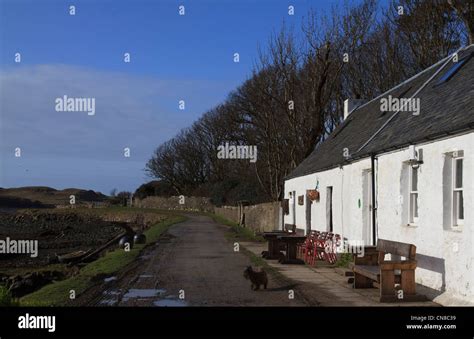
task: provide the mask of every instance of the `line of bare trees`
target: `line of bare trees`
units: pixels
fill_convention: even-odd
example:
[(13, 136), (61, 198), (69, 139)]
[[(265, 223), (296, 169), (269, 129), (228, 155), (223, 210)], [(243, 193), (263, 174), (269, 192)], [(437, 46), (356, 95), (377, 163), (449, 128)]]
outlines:
[[(393, 2), (386, 8), (381, 8), (375, 0), (366, 0), (356, 5), (350, 4), (333, 8), (332, 12), (326, 15), (309, 12), (299, 28), (285, 26), (271, 36), (265, 48), (261, 48), (252, 73), (242, 85), (233, 91), (223, 103), (207, 112), (191, 126), (158, 147), (145, 167), (148, 173), (170, 187), (178, 194), (211, 196), (215, 203), (232, 203), (239, 200), (256, 202), (281, 199), (284, 178), (327, 137), (342, 119), (343, 101), (348, 98), (371, 99), (434, 63), (468, 42), (470, 38), (465, 17), (469, 16), (469, 3), (458, 0), (435, 1), (403, 0)], [(256, 145), (258, 149), (258, 161), (252, 164), (247, 160), (225, 160), (217, 158), (217, 147), (226, 142), (236, 145)]]

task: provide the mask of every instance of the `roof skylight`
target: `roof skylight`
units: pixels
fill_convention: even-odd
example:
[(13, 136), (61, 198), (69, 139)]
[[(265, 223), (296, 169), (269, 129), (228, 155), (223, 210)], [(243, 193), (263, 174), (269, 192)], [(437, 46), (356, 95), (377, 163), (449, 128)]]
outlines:
[(435, 86), (441, 85), (442, 83), (446, 82), (451, 78), (452, 78), (457, 71), (465, 64), (472, 55), (473, 54), (471, 54), (467, 56), (454, 63), (453, 61), (451, 68), (446, 71), (440, 79), (436, 82)]

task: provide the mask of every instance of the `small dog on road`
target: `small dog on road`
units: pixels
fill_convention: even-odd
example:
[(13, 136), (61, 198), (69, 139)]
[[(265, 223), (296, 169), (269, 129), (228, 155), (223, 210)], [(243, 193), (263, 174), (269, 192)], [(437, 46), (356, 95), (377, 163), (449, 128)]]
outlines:
[(261, 284), (262, 285), (263, 285), (265, 290), (267, 288), (268, 280), (266, 272), (265, 272), (262, 268), (260, 272), (254, 271), (252, 267), (248, 266), (245, 270), (243, 276), (244, 274), (244, 278), (251, 281), (251, 289), (254, 290), (259, 290)]

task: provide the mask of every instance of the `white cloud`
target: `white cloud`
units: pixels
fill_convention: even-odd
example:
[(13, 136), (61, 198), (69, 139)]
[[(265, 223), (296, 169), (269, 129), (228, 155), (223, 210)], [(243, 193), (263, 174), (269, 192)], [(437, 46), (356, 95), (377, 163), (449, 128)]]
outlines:
[[(88, 164), (89, 160), (108, 160), (116, 166), (123, 160), (123, 147), (131, 147), (132, 161), (145, 163), (156, 146), (176, 134), (179, 129), (188, 126), (206, 110), (217, 104), (224, 98), (229, 86), (218, 82), (198, 80), (170, 80), (120, 73), (106, 72), (80, 67), (65, 65), (36, 65), (7, 68), (0, 75), (0, 155), (7, 171), (0, 180), (0, 186), (16, 186), (20, 173), (15, 174), (15, 182), (9, 179), (15, 171), (16, 160), (13, 156), (14, 147), (21, 147), (24, 158), (33, 159), (56, 158), (54, 171), (63, 170), (67, 172), (71, 165), (61, 159), (81, 159), (84, 173), (91, 176), (91, 186), (95, 186), (93, 178), (94, 173)], [(71, 97), (96, 97), (96, 112), (94, 116), (88, 116), (86, 112), (55, 112), (55, 99), (64, 95)], [(40, 177), (50, 180), (46, 165), (42, 162)], [(186, 99), (186, 111), (177, 110), (178, 99)], [(34, 171), (34, 163), (29, 163), (30, 171)], [(138, 172), (136, 176), (143, 177), (143, 172)], [(38, 178), (38, 185), (42, 184)]]

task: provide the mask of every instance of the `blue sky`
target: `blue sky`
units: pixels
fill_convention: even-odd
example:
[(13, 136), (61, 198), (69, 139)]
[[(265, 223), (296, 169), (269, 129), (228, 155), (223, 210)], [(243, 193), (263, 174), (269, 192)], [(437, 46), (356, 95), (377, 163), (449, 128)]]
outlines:
[[(150, 180), (143, 170), (154, 149), (198, 118), (202, 113), (223, 101), (230, 92), (249, 76), (257, 56), (258, 46), (264, 46), (273, 31), (278, 31), (284, 21), (298, 29), (310, 6), (319, 12), (343, 1), (265, 0), (120, 1), (0, 0), (0, 187), (49, 186), (59, 189), (73, 187), (97, 190), (107, 194), (114, 188), (133, 191), (141, 184)], [(55, 97), (96, 97), (96, 114), (92, 117), (83, 112), (55, 112)], [(122, 55), (127, 52), (131, 54), (131, 63), (124, 63)], [(186, 15), (178, 16), (178, 5), (185, 5)], [(295, 5), (295, 16), (288, 16), (288, 5)], [(124, 147), (132, 149), (130, 159), (123, 156)], [(69, 15), (69, 5), (76, 5), (76, 16)], [(240, 53), (240, 63), (233, 63), (234, 52)], [(178, 110), (178, 102), (185, 99), (185, 110)], [(21, 53), (21, 63), (14, 63), (16, 52)], [(21, 147), (21, 157), (15, 157), (15, 147)]]

